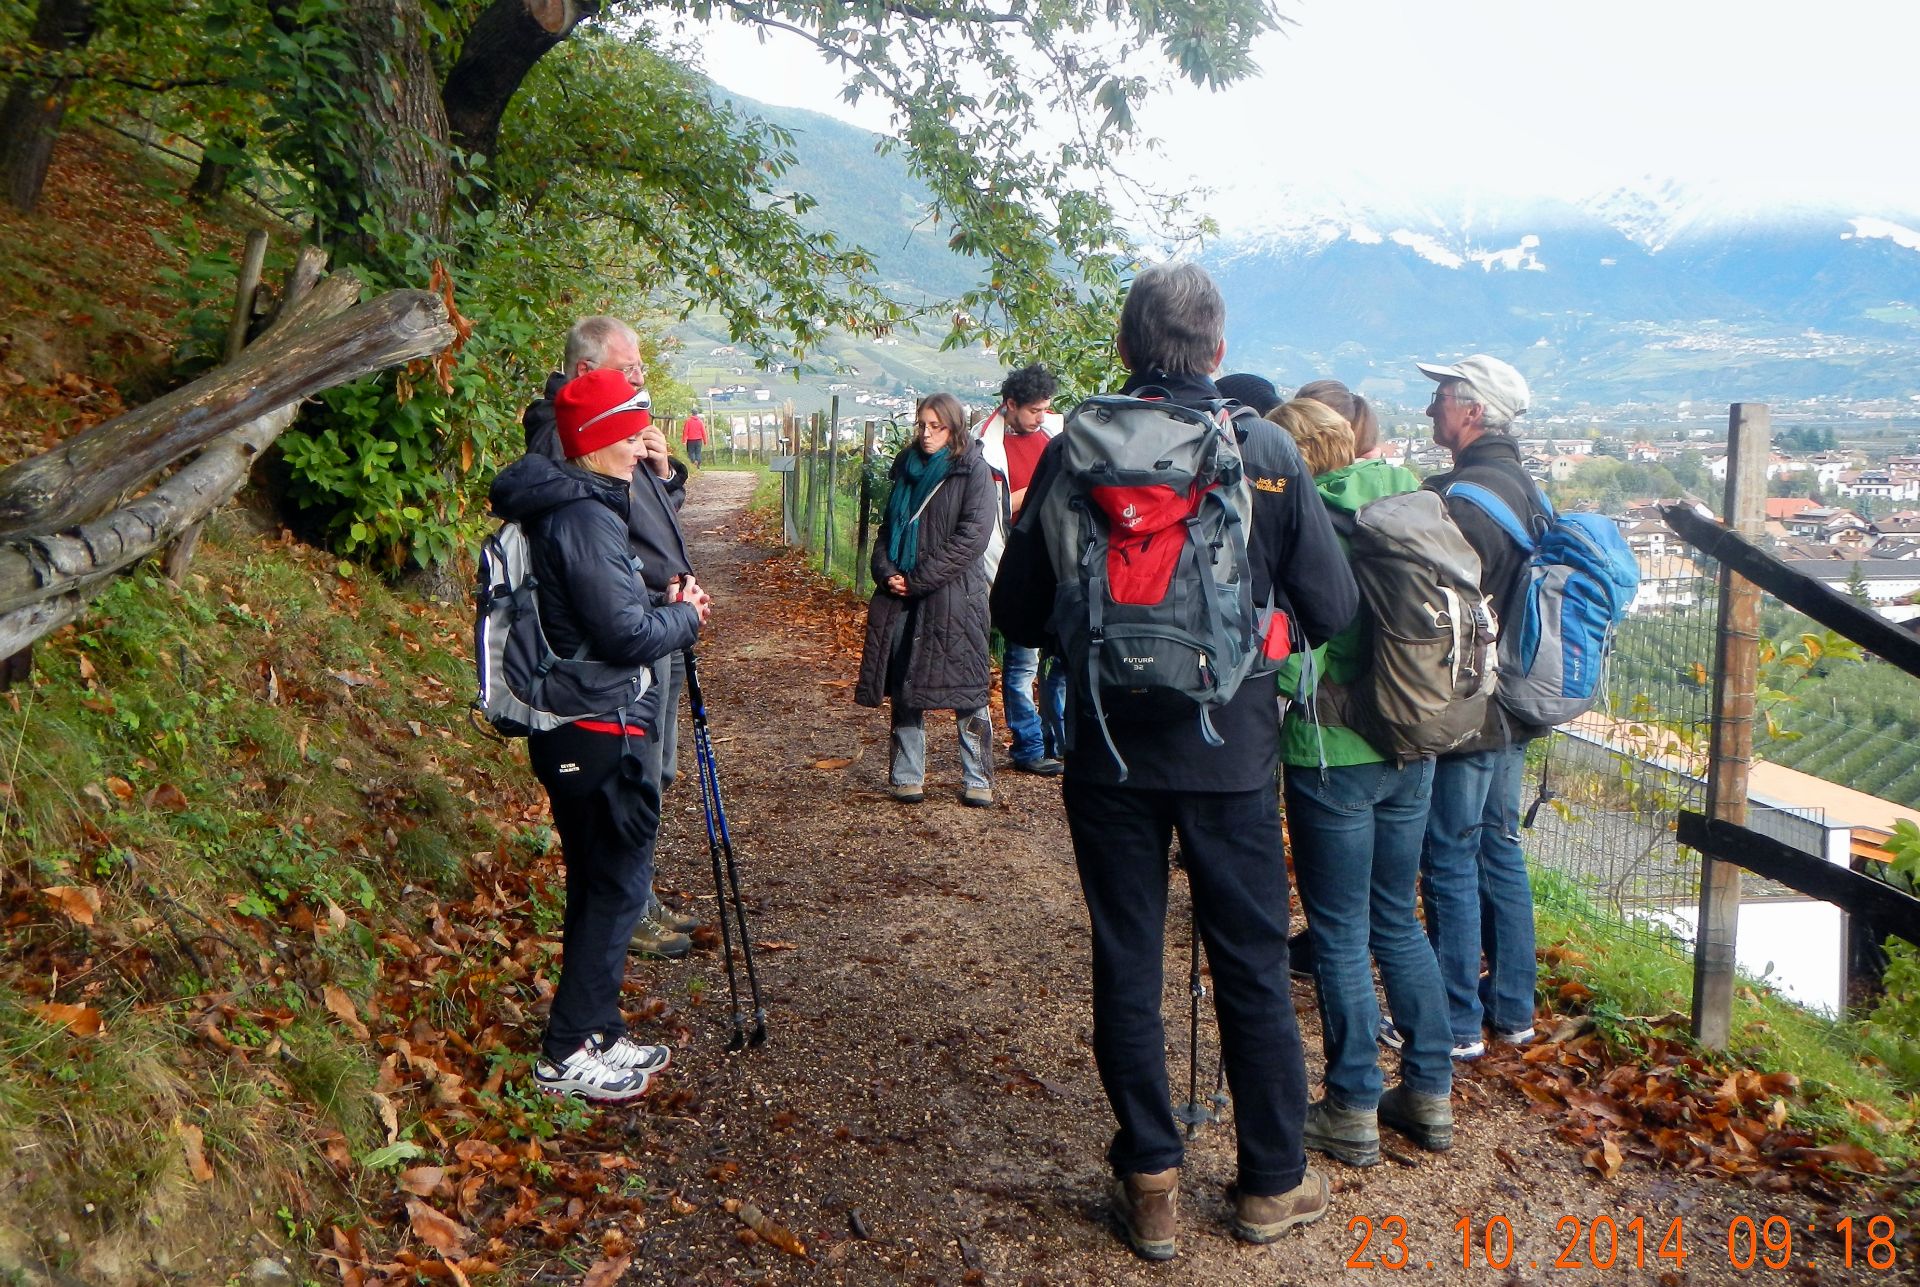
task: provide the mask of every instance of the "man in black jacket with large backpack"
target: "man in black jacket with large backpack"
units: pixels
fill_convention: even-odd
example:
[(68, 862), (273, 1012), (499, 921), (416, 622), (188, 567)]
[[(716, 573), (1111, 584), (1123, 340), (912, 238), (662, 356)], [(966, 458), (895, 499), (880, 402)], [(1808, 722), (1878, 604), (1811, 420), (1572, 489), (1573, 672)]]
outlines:
[[(1535, 945), (1532, 895), (1519, 839), (1519, 811), (1526, 742), (1547, 731), (1520, 723), (1495, 697), (1481, 732), (1456, 751), (1437, 757), (1421, 870), (1422, 903), (1445, 985), (1456, 1059), (1474, 1059), (1485, 1052), (1484, 1024), (1491, 1026), (1497, 1039), (1517, 1045), (1533, 1036)], [(1444, 497), (1449, 514), (1482, 560), (1481, 588), (1492, 603), (1502, 633), (1519, 628), (1532, 551), (1522, 547), (1464, 485), (1505, 508), (1530, 533), (1544, 528), (1545, 510), (1536, 486), (1522, 465), (1511, 423), (1529, 407), (1529, 389), (1522, 375), (1505, 361), (1478, 353), (1456, 364), (1418, 364), (1421, 372), (1438, 383), (1428, 409), (1436, 443), (1452, 452), (1454, 469), (1424, 482)], [(1393, 1045), (1397, 1035), (1389, 1024), (1382, 1038)], [(1490, 969), (1482, 979), (1483, 953)]]
[[(629, 543), (647, 588), (659, 603), (678, 587), (694, 585), (690, 556), (676, 516), (684, 501), (687, 467), (670, 456), (663, 433), (651, 424), (642, 432), (646, 453), (632, 479), (628, 527)], [(635, 331), (619, 318), (598, 314), (577, 320), (567, 335), (562, 369), (550, 376), (543, 397), (529, 406), (523, 416), (527, 453), (564, 460), (555, 420), (554, 397), (567, 383), (593, 370), (619, 370), (634, 387), (645, 390), (645, 371)], [(647, 741), (642, 758), (649, 778), (661, 796), (675, 779), (677, 759), (677, 713), (684, 681), (684, 661), (677, 650), (660, 660), (654, 669), (660, 707), (658, 738)], [(653, 897), (633, 936), (632, 949), (655, 956), (683, 957), (691, 948), (688, 932), (699, 924), (697, 918), (678, 915)]]
[[(1161, 1009), (1169, 840), (1177, 832), (1214, 978), (1224, 1066), (1234, 1100), (1239, 1162), (1234, 1233), (1264, 1243), (1325, 1213), (1329, 1199), (1325, 1179), (1307, 1168), (1301, 1135), (1307, 1100), (1306, 1073), (1288, 980), (1289, 893), (1277, 805), (1278, 707), (1271, 673), (1258, 669), (1230, 700), (1208, 711), (1215, 737), (1209, 738), (1194, 706), (1158, 717), (1096, 712), (1084, 674), (1070, 676), (1064, 800), (1093, 936), (1094, 1055), (1119, 1127), (1109, 1149), (1116, 1212), (1131, 1247), (1152, 1260), (1174, 1255), (1182, 1142), (1170, 1105)], [(1308, 474), (1290, 440), (1272, 424), (1246, 415), (1233, 422), (1251, 499), (1246, 561), (1254, 605), (1272, 603), (1293, 622), (1292, 647), (1321, 643), (1348, 623), (1358, 605), (1357, 589)], [(1148, 267), (1134, 280), (1121, 313), (1117, 352), (1131, 374), (1121, 393), (1217, 414), (1223, 403), (1210, 378), (1224, 355), (1225, 301), (1204, 271), (1190, 263)], [(1061, 582), (1048, 541), (1050, 489), (1079, 486), (1064, 470), (1072, 423), (1042, 457), (992, 591), (994, 622), (1014, 644), (1065, 649), (1052, 618)]]

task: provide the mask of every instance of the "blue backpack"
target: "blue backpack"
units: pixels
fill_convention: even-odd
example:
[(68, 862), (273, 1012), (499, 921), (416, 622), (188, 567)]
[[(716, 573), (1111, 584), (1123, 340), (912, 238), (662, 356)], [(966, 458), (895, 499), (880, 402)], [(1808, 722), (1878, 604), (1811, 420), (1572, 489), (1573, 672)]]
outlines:
[(1455, 482), (1446, 488), (1446, 496), (1463, 498), (1485, 511), (1530, 557), (1528, 577), (1515, 610), (1519, 619), (1500, 622), (1497, 699), (1516, 718), (1534, 726), (1553, 726), (1571, 721), (1594, 707), (1602, 696), (1606, 661), (1640, 583), (1637, 561), (1615, 524), (1605, 516), (1585, 512), (1559, 516), (1542, 496), (1545, 520), (1541, 530), (1533, 533), (1493, 490), (1472, 482)]

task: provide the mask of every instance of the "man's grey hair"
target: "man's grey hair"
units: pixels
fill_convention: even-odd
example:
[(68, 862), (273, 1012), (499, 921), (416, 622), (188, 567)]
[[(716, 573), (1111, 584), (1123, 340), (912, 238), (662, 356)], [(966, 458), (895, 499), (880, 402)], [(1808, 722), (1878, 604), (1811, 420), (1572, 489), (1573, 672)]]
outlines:
[(1488, 432), (1505, 432), (1512, 426), (1513, 417), (1484, 400), (1470, 382), (1463, 380), (1448, 380), (1439, 385), (1438, 392), (1451, 395), (1460, 401), (1482, 406), (1481, 428)]
[(1199, 265), (1183, 262), (1149, 266), (1136, 276), (1128, 292), (1120, 318), (1119, 336), (1127, 364), (1135, 373), (1157, 370), (1170, 375), (1210, 375), (1224, 338), (1225, 306), (1220, 290)]
[(623, 321), (610, 315), (596, 315), (579, 319), (571, 328), (566, 339), (562, 369), (570, 378), (582, 360), (593, 369), (601, 369), (605, 364), (606, 351), (615, 340), (622, 339), (637, 344), (637, 334)]

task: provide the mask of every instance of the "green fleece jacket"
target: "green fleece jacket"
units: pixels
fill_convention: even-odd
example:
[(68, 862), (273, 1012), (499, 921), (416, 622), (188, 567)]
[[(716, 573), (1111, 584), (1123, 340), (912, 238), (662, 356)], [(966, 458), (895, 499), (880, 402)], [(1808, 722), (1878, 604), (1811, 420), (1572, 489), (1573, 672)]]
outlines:
[[(1354, 730), (1325, 722), (1316, 726), (1314, 704), (1300, 693), (1302, 659), (1295, 655), (1282, 664), (1278, 677), (1280, 695), (1295, 699), (1281, 731), (1280, 754), (1283, 766), (1340, 766), (1380, 762), (1387, 759)], [(1422, 482), (1410, 469), (1367, 458), (1318, 476), (1314, 483), (1326, 507), (1351, 514), (1374, 499), (1417, 490)], [(1314, 676), (1349, 685), (1364, 677), (1372, 656), (1371, 615), (1363, 602), (1361, 611), (1345, 630), (1314, 650)]]

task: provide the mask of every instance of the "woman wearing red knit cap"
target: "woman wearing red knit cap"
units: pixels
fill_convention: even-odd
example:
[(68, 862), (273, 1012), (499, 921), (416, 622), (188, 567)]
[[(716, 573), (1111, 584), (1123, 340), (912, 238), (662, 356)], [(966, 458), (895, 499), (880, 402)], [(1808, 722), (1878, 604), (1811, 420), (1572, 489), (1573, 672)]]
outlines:
[[(669, 1062), (669, 1050), (628, 1040), (619, 1002), (629, 939), (646, 908), (651, 884), (651, 853), (660, 810), (658, 789), (642, 770), (637, 744), (656, 735), (657, 702), (648, 700), (638, 714), (581, 720), (528, 739), (532, 767), (548, 792), (567, 875), (561, 971), (533, 1080), (545, 1092), (604, 1102), (623, 1102), (645, 1094), (651, 1075)], [(490, 495), (496, 515), (520, 523), (529, 540), (542, 628), (554, 653), (641, 668), (694, 643), (711, 601), (697, 586), (655, 605), (641, 578), (627, 540), (630, 481), (643, 454), (641, 434), (651, 421), (643, 400), (620, 371), (601, 368), (569, 381), (553, 398), (565, 465), (531, 453), (498, 474)]]

